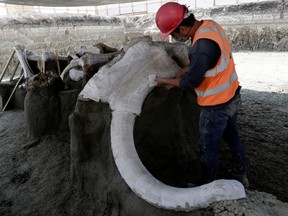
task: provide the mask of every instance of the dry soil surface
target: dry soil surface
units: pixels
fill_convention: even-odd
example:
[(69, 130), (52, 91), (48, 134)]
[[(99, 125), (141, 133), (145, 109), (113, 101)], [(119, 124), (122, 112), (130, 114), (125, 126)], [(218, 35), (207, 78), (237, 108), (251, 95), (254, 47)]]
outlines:
[[(255, 190), (247, 191), (247, 198), (239, 200), (215, 202), (207, 210), (207, 215), (236, 215), (257, 216), (288, 215), (288, 204), (280, 201), (278, 197), (287, 202), (286, 190), (281, 192), (281, 184), (287, 184), (288, 128), (288, 76), (287, 72), (288, 64), (288, 53), (234, 53), (236, 67), (242, 87), (243, 107), (247, 112), (239, 116), (239, 125), (245, 136), (244, 140), (247, 144), (247, 151), (250, 151), (249, 155), (255, 157), (249, 163), (260, 163), (254, 167), (259, 167), (258, 173), (251, 171), (251, 175), (258, 175), (261, 182), (261, 172), (269, 171), (271, 167), (275, 168), (279, 164), (279, 169), (275, 170), (277, 175), (271, 175), (271, 179), (275, 179), (275, 185), (282, 183), (276, 187), (269, 186), (261, 188), (256, 182), (250, 182)], [(51, 215), (57, 216), (68, 215), (97, 215), (97, 210), (93, 205), (93, 200), (89, 197), (74, 189), (70, 183), (70, 136), (69, 132), (53, 135), (44, 136), (38, 140), (27, 140), (25, 113), (21, 110), (9, 110), (0, 113), (0, 215), (26, 216)], [(255, 152), (253, 145), (257, 145), (256, 139), (259, 143), (267, 142), (271, 152)], [(271, 166), (266, 161), (268, 153), (273, 158)], [(273, 145), (282, 146), (282, 151), (274, 151)]]

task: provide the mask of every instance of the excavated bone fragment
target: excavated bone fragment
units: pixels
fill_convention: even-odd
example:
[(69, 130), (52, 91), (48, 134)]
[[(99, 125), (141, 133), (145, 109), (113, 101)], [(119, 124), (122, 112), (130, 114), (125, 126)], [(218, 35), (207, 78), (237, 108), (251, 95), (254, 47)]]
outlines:
[(98, 54), (100, 53), (100, 49), (97, 48), (93, 49), (89, 48), (91, 49), (89, 49), (84, 46), (81, 46), (79, 50), (77, 51), (76, 55), (80, 57), (84, 55), (86, 53)]
[(184, 43), (179, 43), (181, 42), (175, 43), (163, 42), (157, 41), (153, 41), (152, 44), (155, 45), (163, 47), (172, 59), (176, 61), (181, 67), (187, 66), (189, 63), (188, 55), (188, 51), (189, 47)]
[(178, 188), (166, 185), (153, 177), (143, 165), (135, 149), (133, 134), (134, 121), (136, 115), (140, 115), (143, 102), (146, 96), (153, 87), (153, 75), (161, 77), (173, 77), (179, 68), (177, 64), (169, 56), (161, 46), (154, 46), (149, 42), (139, 42), (129, 48), (122, 59), (111, 66), (103, 66), (89, 81), (80, 94), (84, 98), (89, 98), (95, 101), (108, 102), (113, 111), (112, 115), (111, 130), (111, 145), (114, 159), (118, 169), (122, 177), (129, 187), (140, 197), (149, 203), (160, 208), (169, 209), (180, 211), (189, 211), (196, 208), (207, 207), (211, 202), (215, 201), (231, 199), (237, 199), (245, 197), (245, 190), (240, 182), (233, 180), (218, 180), (198, 187), (190, 188)]
[(73, 68), (69, 71), (69, 78), (70, 76), (71, 80), (76, 81), (78, 81), (83, 78), (84, 75), (82, 70), (77, 69)]
[(95, 54), (87, 52), (82, 56), (80, 58), (76, 57), (69, 63), (63, 71), (60, 76), (63, 81), (69, 73), (68, 73), (72, 68), (76, 68), (81, 67), (82, 69), (83, 67), (84, 73), (86, 69), (88, 73), (89, 72), (92, 70), (95, 72), (102, 66), (104, 65), (115, 57), (121, 53), (121, 52), (108, 53), (100, 54)]
[(14, 48), (16, 52), (16, 54), (22, 67), (24, 71), (24, 77), (27, 78), (33, 76), (33, 72), (30, 67), (28, 62), (27, 55), (27, 51), (22, 48), (22, 47), (18, 45), (19, 46), (15, 46)]
[(113, 53), (118, 51), (118, 49), (112, 47), (106, 46), (108, 45), (101, 43), (97, 43), (99, 44), (93, 45), (93, 46), (98, 48), (101, 54), (102, 53)]
[(61, 57), (63, 56), (56, 57), (56, 55), (54, 53), (50, 52), (46, 52), (41, 55), (34, 54), (34, 53), (30, 51), (19, 45), (16, 45), (14, 48), (16, 52), (16, 54), (22, 67), (24, 71), (24, 77), (27, 78), (31, 77), (32, 76), (38, 72), (33, 71), (30, 66), (28, 62), (28, 60), (33, 61), (45, 61), (43, 62), (49, 61), (56, 60), (57, 57), (59, 61), (60, 60), (66, 60), (66, 57)]
[(46, 62), (47, 61), (56, 59), (56, 54), (51, 52), (45, 52), (43, 53), (42, 53), (41, 57), (43, 62), (44, 60)]

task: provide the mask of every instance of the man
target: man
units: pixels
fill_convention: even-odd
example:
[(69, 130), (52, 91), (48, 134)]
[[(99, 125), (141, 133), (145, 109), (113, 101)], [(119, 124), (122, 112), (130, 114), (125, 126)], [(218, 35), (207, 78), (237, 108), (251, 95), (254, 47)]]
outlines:
[(233, 167), (230, 172), (233, 177), (242, 183), (246, 189), (249, 185), (246, 175), (247, 172), (243, 146), (239, 138), (237, 127), (237, 116), (241, 102), (240, 93), (240, 88), (231, 51), (230, 43), (222, 27), (214, 21), (208, 20), (204, 20), (200, 21), (196, 20), (193, 14), (189, 12), (187, 7), (174, 2), (170, 2), (161, 6), (157, 12), (156, 17), (156, 23), (161, 32), (160, 38), (163, 40), (170, 35), (175, 39), (179, 41), (184, 41), (190, 38), (192, 46), (189, 51), (189, 56), (190, 64), (186, 67), (177, 72), (176, 78), (170, 79), (160, 78), (156, 78), (157, 86), (173, 86), (188, 90), (195, 90), (197, 97), (197, 101), (201, 109), (199, 124), (200, 138), (199, 143), (201, 155), (201, 162), (203, 166), (202, 184), (211, 182), (217, 178), (218, 160), (218, 151), (221, 137), (228, 143), (233, 159)]

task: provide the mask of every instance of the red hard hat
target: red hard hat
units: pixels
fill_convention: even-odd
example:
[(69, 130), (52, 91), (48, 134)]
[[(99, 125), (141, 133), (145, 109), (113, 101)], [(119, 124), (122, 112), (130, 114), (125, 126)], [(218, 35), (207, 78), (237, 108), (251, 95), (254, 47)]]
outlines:
[(160, 7), (157, 12), (156, 15), (156, 23), (161, 32), (160, 37), (161, 40), (163, 40), (171, 34), (178, 26), (182, 21), (184, 17), (185, 13), (185, 6), (175, 2), (168, 2)]

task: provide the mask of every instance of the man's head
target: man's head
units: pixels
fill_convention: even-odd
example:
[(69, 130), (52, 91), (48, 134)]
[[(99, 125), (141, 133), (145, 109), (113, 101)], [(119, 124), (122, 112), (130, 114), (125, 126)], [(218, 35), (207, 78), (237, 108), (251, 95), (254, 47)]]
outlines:
[(187, 38), (196, 20), (193, 14), (189, 12), (187, 7), (178, 3), (172, 2), (170, 2), (165, 4), (160, 7), (156, 14), (156, 23), (161, 32), (160, 39), (163, 40), (169, 36), (170, 34), (175, 38), (183, 37)]

